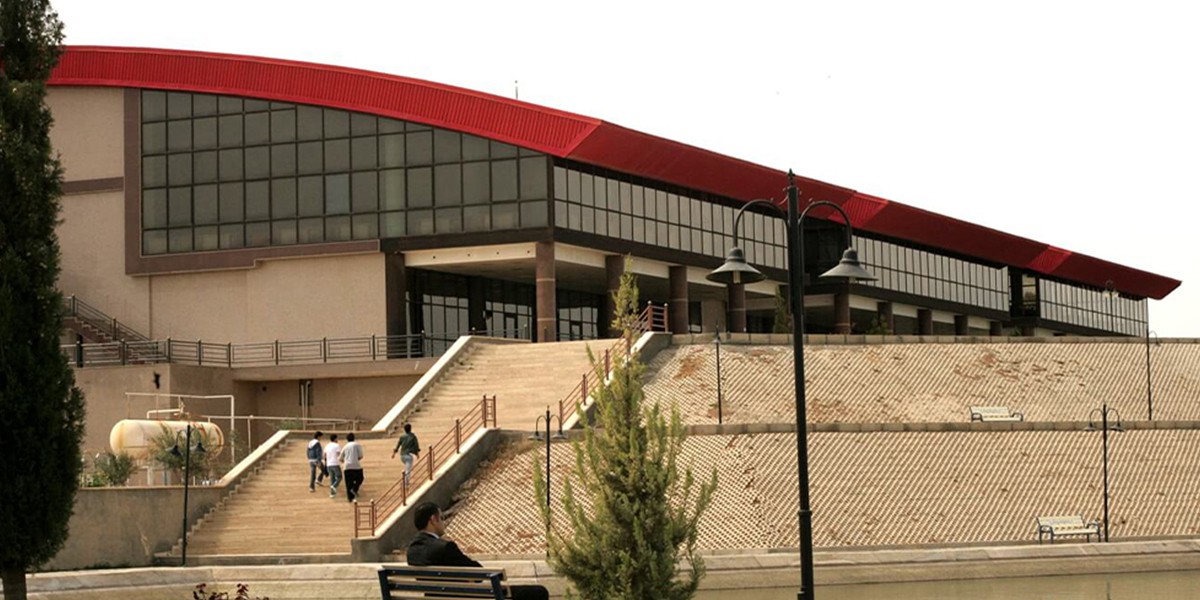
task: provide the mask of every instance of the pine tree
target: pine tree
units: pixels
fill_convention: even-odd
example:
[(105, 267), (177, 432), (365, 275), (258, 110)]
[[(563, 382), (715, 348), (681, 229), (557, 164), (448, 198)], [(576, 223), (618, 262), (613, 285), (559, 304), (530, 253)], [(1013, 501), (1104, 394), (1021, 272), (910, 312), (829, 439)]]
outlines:
[(4, 480), (0, 488), (0, 570), (6, 599), (26, 598), (25, 572), (49, 561), (63, 546), (81, 472), (81, 445), (84, 428), (84, 402), (59, 346), (62, 298), (54, 286), (60, 270), (59, 248), (55, 232), (60, 206), (62, 170), (50, 143), (51, 115), (45, 103), (46, 82), (61, 53), (62, 26), (47, 0), (3, 0), (0, 4), (0, 420), (0, 446), (5, 452)]
[[(700, 518), (710, 504), (717, 480), (715, 467), (708, 482), (697, 482), (690, 468), (678, 464), (685, 434), (678, 410), (673, 406), (667, 416), (657, 402), (645, 408), (642, 379), (645, 368), (635, 354), (618, 353), (610, 382), (595, 391), (595, 421), (586, 425), (582, 442), (573, 442), (574, 470), (564, 485), (561, 503), (570, 525), (550, 521), (551, 507), (544, 503), (546, 484), (539, 468), (534, 464), (535, 494), (548, 530), (548, 561), (553, 569), (569, 581), (584, 600), (679, 600), (692, 598), (705, 571), (703, 559), (695, 552)], [(613, 299), (619, 310), (615, 322), (625, 326), (626, 340), (631, 337), (637, 302), (636, 281), (627, 264), (626, 273)], [(603, 366), (593, 360), (599, 380), (604, 381)], [(682, 577), (676, 573), (681, 559), (686, 563)]]

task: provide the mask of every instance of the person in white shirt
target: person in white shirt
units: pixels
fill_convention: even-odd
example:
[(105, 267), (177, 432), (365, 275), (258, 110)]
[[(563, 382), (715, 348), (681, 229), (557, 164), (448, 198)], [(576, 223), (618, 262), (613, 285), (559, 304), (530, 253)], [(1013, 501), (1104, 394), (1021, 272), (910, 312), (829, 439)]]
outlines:
[(330, 443), (325, 446), (324, 451), (324, 457), (325, 463), (330, 475), (330, 498), (336, 497), (337, 487), (342, 479), (342, 470), (339, 462), (339, 458), (341, 447), (337, 440), (337, 434), (330, 434)]
[(347, 438), (347, 444), (341, 451), (342, 468), (346, 483), (347, 498), (349, 502), (357, 502), (358, 491), (364, 479), (363, 467), (361, 463), (364, 453), (361, 444), (356, 441), (354, 433), (348, 433)]

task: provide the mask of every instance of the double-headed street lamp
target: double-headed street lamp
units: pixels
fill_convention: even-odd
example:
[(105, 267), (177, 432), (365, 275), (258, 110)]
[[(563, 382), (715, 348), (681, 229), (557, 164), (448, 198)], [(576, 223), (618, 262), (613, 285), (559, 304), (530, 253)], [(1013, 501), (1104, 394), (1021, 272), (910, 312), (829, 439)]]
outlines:
[(544, 416), (539, 415), (535, 421), (534, 435), (529, 439), (542, 442), (543, 436), (540, 429), (544, 420), (545, 427), (545, 440), (546, 446), (545, 477), (547, 517), (546, 528), (546, 534), (547, 552), (549, 547), (549, 538), (551, 506), (550, 470), (551, 464), (551, 421), (555, 418), (558, 422), (558, 430), (553, 436), (554, 440), (567, 439), (562, 430), (562, 418), (558, 415), (552, 415), (548, 405)]
[(184, 449), (181, 451), (177, 444), (171, 448), (171, 455), (184, 458), (184, 474), (183, 513), (181, 543), (181, 566), (186, 566), (188, 523), (189, 525), (188, 512), (191, 457), (192, 452), (204, 453), (206, 451), (200, 439), (193, 450), (191, 443), (192, 428), (190, 422), (186, 426)]
[[(1093, 409), (1089, 415), (1088, 431), (1095, 431), (1099, 429), (1102, 433), (1103, 491), (1103, 527), (1104, 541), (1109, 542), (1109, 468), (1108, 431), (1121, 432), (1125, 430), (1121, 426), (1119, 410), (1108, 406), (1106, 401), (1101, 408)], [(1099, 415), (1100, 423), (1098, 427), (1095, 419)]]
[[(787, 192), (787, 214), (788, 274), (791, 308), (793, 316), (793, 341), (799, 496), (799, 546), (801, 565), (801, 588), (798, 596), (799, 600), (810, 600), (814, 599), (812, 529), (808, 473), (805, 384), (803, 346), (804, 324), (803, 257), (803, 221), (812, 209), (819, 206), (832, 208), (840, 213), (846, 225), (845, 243), (846, 248), (838, 265), (821, 275), (822, 278), (853, 280), (874, 280), (873, 276), (860, 265), (856, 251), (852, 246), (852, 230), (849, 215), (839, 206), (831, 202), (821, 201), (812, 202), (801, 212), (799, 208), (799, 194), (794, 182), (794, 174), (789, 170)], [(733, 232), (733, 245), (724, 264), (707, 276), (707, 280), (728, 285), (753, 283), (766, 279), (763, 274), (746, 263), (744, 253), (738, 245), (737, 231), (743, 212), (752, 205), (764, 204), (779, 208), (774, 202), (767, 200), (753, 200), (743, 205), (735, 216)]]

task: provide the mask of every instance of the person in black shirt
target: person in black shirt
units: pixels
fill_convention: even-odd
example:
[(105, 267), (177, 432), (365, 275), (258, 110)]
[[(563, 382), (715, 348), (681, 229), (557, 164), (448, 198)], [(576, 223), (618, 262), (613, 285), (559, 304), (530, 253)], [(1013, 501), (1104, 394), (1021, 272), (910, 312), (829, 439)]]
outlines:
[[(414, 523), (419, 531), (407, 548), (407, 561), (410, 566), (447, 566), (482, 567), (482, 565), (464, 554), (455, 542), (445, 539), (445, 526), (440, 509), (434, 502), (424, 502), (414, 508)], [(514, 600), (547, 600), (549, 596), (547, 588), (539, 585), (525, 586), (512, 584), (509, 588)]]

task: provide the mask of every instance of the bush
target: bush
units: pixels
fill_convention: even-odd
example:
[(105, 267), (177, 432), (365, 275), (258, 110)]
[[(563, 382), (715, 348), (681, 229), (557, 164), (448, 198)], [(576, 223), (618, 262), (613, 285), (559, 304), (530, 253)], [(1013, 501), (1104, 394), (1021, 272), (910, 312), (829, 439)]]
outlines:
[[(229, 592), (224, 592), (208, 591), (207, 584), (201, 583), (194, 588), (192, 595), (192, 600), (230, 600)], [(249, 585), (239, 583), (236, 587), (236, 593), (232, 600), (269, 600), (269, 597), (249, 596)]]
[(132, 456), (125, 452), (115, 453), (105, 452), (97, 454), (93, 461), (92, 471), (85, 476), (84, 483), (87, 487), (123, 486), (138, 468)]
[[(185, 467), (185, 432), (174, 430), (160, 423), (160, 431), (150, 439), (150, 460), (160, 467), (182, 475)], [(208, 479), (223, 449), (215, 446), (212, 437), (203, 430), (192, 428), (192, 445), (199, 443), (205, 448), (204, 452), (192, 451), (190, 457), (191, 473), (203, 479)]]

